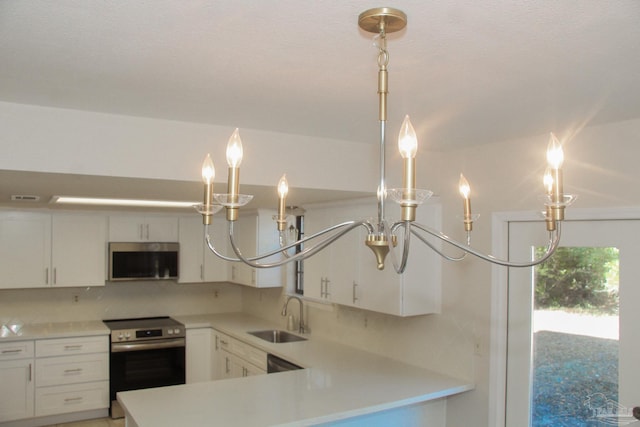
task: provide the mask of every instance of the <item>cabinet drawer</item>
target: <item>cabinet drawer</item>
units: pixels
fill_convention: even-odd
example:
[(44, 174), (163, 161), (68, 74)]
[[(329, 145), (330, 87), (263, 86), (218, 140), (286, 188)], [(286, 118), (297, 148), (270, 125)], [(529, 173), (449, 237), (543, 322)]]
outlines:
[(44, 357), (96, 353), (108, 353), (109, 347), (108, 336), (99, 336), (57, 339), (41, 340), (36, 340), (36, 357)]
[(90, 382), (109, 379), (109, 362), (107, 353), (98, 353), (94, 354), (60, 357), (40, 358), (36, 359), (36, 387)]
[(99, 381), (90, 383), (36, 388), (36, 394), (35, 416), (43, 416), (98, 409), (109, 408), (109, 381)]
[(215, 332), (216, 338), (215, 349), (223, 349), (229, 351), (231, 350), (231, 345), (232, 339), (228, 336), (217, 331)]
[(267, 356), (265, 352), (254, 347), (232, 338), (231, 341), (231, 345), (229, 351), (234, 354), (238, 356), (248, 362), (262, 369), (266, 370), (267, 366)]
[(11, 360), (18, 359), (29, 358), (33, 357), (34, 353), (34, 341), (15, 341), (13, 342), (0, 343), (0, 360)]

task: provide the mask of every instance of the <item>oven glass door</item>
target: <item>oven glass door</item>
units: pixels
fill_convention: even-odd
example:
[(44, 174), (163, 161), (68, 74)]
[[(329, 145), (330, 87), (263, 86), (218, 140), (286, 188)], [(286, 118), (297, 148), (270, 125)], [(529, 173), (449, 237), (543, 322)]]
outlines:
[(157, 348), (145, 350), (114, 352), (110, 353), (110, 387), (111, 401), (116, 401), (116, 392), (181, 384), (185, 384), (185, 346), (166, 348)]

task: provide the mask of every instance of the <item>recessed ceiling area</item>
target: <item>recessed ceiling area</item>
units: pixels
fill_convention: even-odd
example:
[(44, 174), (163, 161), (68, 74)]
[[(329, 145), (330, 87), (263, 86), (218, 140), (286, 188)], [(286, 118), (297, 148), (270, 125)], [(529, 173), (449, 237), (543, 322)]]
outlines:
[[(0, 170), (0, 207), (35, 209), (116, 210), (143, 210), (138, 208), (86, 206), (80, 205), (58, 205), (50, 203), (52, 197), (61, 195), (70, 196), (88, 196), (103, 198), (111, 198), (115, 197), (129, 199), (156, 200), (191, 201), (201, 204), (203, 188), (202, 183), (196, 182), (113, 177)], [(313, 203), (318, 203), (370, 196), (373, 194), (354, 192), (291, 188), (288, 200), (288, 206), (303, 206)], [(247, 209), (268, 208), (277, 209), (277, 198), (275, 187), (242, 185), (242, 191), (254, 195), (254, 199), (247, 205)], [(13, 195), (37, 196), (39, 200), (11, 200)], [(166, 208), (157, 210), (198, 214), (194, 209), (171, 209)]]

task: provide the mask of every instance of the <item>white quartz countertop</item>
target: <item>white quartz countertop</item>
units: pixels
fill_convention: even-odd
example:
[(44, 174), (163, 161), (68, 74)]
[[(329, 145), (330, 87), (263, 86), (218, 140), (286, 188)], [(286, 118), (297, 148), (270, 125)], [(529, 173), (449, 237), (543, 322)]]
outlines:
[(110, 331), (101, 321), (97, 320), (95, 321), (84, 321), (62, 322), (24, 324), (18, 321), (5, 323), (0, 325), (0, 342), (10, 341), (25, 340), (43, 339), (84, 336), (105, 335), (109, 335)]
[(220, 425), (229, 426), (276, 426), (308, 425), (330, 422), (428, 401), (471, 390), (474, 386), (467, 381), (441, 375), (434, 372), (333, 342), (315, 339), (310, 335), (307, 341), (272, 344), (246, 333), (252, 331), (279, 327), (264, 320), (244, 314), (217, 314), (198, 316), (174, 316), (188, 328), (210, 327), (302, 366), (307, 369), (273, 374), (119, 393), (118, 398), (132, 422), (139, 427), (188, 426)]

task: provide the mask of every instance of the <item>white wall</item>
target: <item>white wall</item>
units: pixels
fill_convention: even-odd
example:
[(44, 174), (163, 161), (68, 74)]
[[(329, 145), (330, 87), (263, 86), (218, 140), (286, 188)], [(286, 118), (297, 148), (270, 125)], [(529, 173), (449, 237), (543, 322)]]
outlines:
[(98, 320), (122, 318), (228, 312), (241, 311), (241, 291), (237, 286), (228, 284), (182, 284), (163, 281), (159, 282), (134, 282), (108, 283), (105, 287), (42, 289), (22, 289), (0, 290), (0, 325), (9, 324), (16, 324)]
[[(210, 153), (217, 170), (216, 182), (227, 182), (225, 146), (234, 128), (200, 124), (42, 107), (0, 102), (0, 145), (4, 154), (0, 158), (0, 169), (13, 170), (163, 179), (200, 182), (201, 165), (206, 154)], [(377, 169), (373, 167), (355, 175), (352, 170), (362, 164), (374, 164), (377, 154), (376, 147), (366, 144), (245, 129), (240, 129), (244, 152), (240, 182), (252, 185), (276, 185), (282, 173), (286, 172), (290, 186), (300, 188), (375, 191)]]

